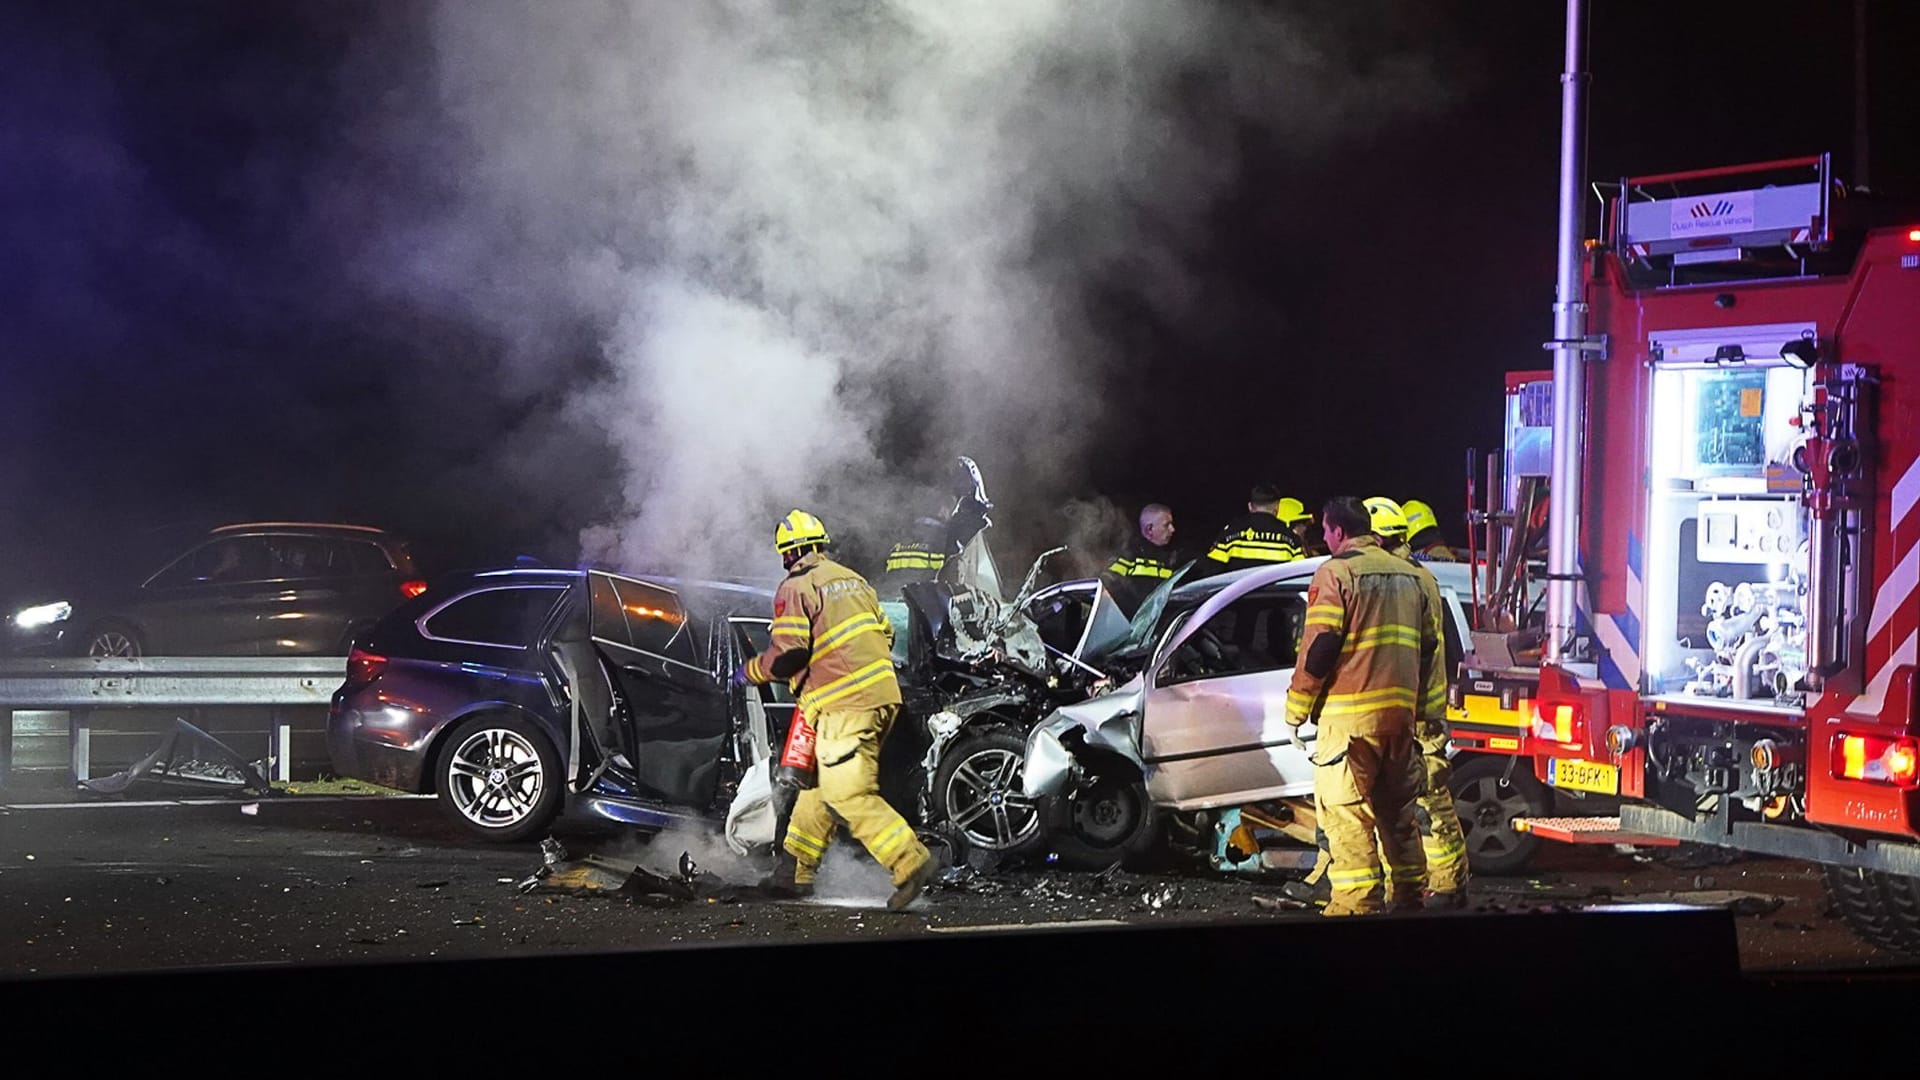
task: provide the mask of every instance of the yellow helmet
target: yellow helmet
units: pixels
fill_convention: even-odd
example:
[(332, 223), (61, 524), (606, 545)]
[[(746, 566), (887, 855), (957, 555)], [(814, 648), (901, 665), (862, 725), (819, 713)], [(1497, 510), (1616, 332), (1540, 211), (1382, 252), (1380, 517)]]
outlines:
[(803, 510), (795, 509), (787, 514), (776, 526), (775, 541), (776, 552), (784, 554), (806, 547), (823, 546), (831, 541), (823, 521)]
[(1430, 528), (1438, 528), (1439, 524), (1436, 514), (1428, 504), (1418, 500), (1408, 500), (1402, 503), (1407, 529), (1407, 535), (1411, 538)]
[(1370, 527), (1374, 533), (1384, 536), (1404, 536), (1408, 528), (1408, 520), (1400, 505), (1391, 499), (1376, 496), (1365, 500), (1363, 505), (1370, 515)]
[(1302, 501), (1293, 497), (1285, 497), (1280, 499), (1277, 506), (1276, 515), (1282, 523), (1290, 526), (1299, 522), (1312, 520), (1312, 516), (1306, 509)]

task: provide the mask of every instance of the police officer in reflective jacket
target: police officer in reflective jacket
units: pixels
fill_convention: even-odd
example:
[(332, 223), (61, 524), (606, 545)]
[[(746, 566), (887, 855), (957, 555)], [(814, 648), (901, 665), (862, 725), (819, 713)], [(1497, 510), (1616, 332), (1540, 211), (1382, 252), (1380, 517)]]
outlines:
[(1130, 615), (1161, 582), (1169, 578), (1180, 564), (1172, 542), (1175, 530), (1172, 511), (1165, 504), (1154, 503), (1143, 507), (1138, 518), (1139, 532), (1108, 567), (1103, 577), (1115, 598)]
[(1281, 497), (1276, 487), (1259, 483), (1250, 491), (1246, 513), (1226, 523), (1205, 558), (1213, 570), (1228, 571), (1292, 561), (1302, 556), (1293, 532), (1278, 517)]

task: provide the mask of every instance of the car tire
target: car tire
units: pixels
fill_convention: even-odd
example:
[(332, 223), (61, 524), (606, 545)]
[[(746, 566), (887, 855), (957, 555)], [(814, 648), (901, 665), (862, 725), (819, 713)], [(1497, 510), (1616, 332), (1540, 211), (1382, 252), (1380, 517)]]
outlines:
[(1552, 808), (1552, 796), (1533, 774), (1530, 760), (1495, 754), (1467, 752), (1454, 758), (1450, 787), (1464, 836), (1471, 872), (1498, 876), (1518, 872), (1531, 860), (1541, 842), (1537, 836), (1516, 831), (1511, 824), (1515, 818), (1546, 816)]
[(435, 789), (442, 809), (455, 824), (470, 836), (489, 842), (516, 842), (541, 834), (550, 827), (562, 805), (562, 764), (548, 737), (529, 721), (509, 714), (487, 714), (464, 721), (446, 739), (435, 763)]
[(1038, 851), (1047, 836), (1041, 807), (1021, 793), (1020, 780), (1026, 740), (1007, 728), (992, 726), (961, 734), (942, 755), (931, 792), (932, 825), (943, 830), (963, 849), (959, 854), (982, 851), (1004, 860)]
[(1839, 912), (1857, 937), (1877, 949), (1908, 958), (1920, 958), (1920, 879), (1860, 868), (1828, 865), (1823, 868), (1826, 887), (1834, 908)]
[(116, 620), (105, 620), (91, 627), (84, 638), (81, 655), (92, 658), (135, 658), (146, 655), (146, 643), (139, 631), (129, 624)]
[(1070, 792), (1047, 800), (1048, 839), (1061, 864), (1075, 869), (1103, 870), (1117, 863), (1130, 867), (1143, 866), (1159, 847), (1164, 823), (1141, 778), (1118, 765), (1090, 771), (1089, 781)]

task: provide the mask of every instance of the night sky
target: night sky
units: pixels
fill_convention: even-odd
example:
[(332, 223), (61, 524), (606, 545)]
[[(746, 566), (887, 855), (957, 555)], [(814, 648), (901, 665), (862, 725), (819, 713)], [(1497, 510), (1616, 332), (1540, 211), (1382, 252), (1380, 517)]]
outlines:
[[(372, 522), (405, 532), (442, 565), (507, 558), (522, 550), (570, 560), (572, 537), (606, 511), (618, 466), (592, 433), (568, 430), (554, 403), (596, 362), (590, 337), (538, 379), (505, 384), (488, 330), (359, 281), (343, 255), (366, 221), (331, 204), (323, 187), (345, 162), (365, 161), (362, 181), (418, 197), (430, 178), (380, 171), (383, 158), (361, 152), (383, 75), (354, 65), (356, 34), (412, 18), (407, 2), (77, 3), (9, 4), (0, 21), (0, 325), (7, 405), (0, 443), (0, 601), (19, 602), (83, 562), (140, 563), (211, 523), (264, 517)], [(1467, 447), (1496, 445), (1503, 370), (1547, 367), (1563, 7), (1550, 1), (1420, 3), (1308, 4), (1361, 43), (1377, 32), (1384, 55), (1422, 54), (1445, 74), (1445, 106), (1341, 135), (1304, 158), (1248, 127), (1240, 171), (1181, 254), (1202, 293), (1177, 319), (1091, 288), (1086, 299), (1127, 373), (1082, 406), (1101, 417), (1084, 489), (1132, 510), (1148, 498), (1172, 503), (1186, 540), (1198, 540), (1238, 507), (1250, 482), (1267, 477), (1312, 502), (1334, 493), (1423, 498), (1457, 521)], [(1855, 176), (1852, 5), (1839, 1), (1659, 4), (1593, 0), (1590, 177), (1605, 178), (1833, 151), (1838, 176)], [(1920, 149), (1909, 120), (1920, 40), (1913, 4), (1870, 3), (1871, 186), (1881, 191), (1920, 192)], [(525, 470), (492, 465), (492, 447), (533, 430), (555, 451)], [(1045, 510), (1002, 522), (1015, 548), (1049, 541)], [(1348, 59), (1364, 78), (1369, 52)]]

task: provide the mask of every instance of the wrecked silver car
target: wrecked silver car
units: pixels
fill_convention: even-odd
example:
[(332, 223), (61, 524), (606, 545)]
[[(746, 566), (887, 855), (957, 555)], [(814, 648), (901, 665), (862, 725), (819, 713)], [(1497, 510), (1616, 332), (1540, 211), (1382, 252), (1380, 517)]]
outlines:
[[(1306, 588), (1323, 557), (1225, 574), (1199, 581), (1170, 580), (1141, 609), (1157, 632), (1148, 660), (1135, 676), (1111, 692), (1058, 709), (1028, 735), (1021, 792), (1043, 808), (1044, 840), (1067, 864), (1096, 868), (1138, 858), (1159, 844), (1163, 819), (1312, 794), (1314, 725), (1294, 731), (1285, 724), (1285, 701), (1306, 611)], [(1467, 586), (1465, 565), (1432, 564), (1449, 605), (1452, 638), (1466, 633), (1459, 596)], [(1188, 831), (1209, 837), (1214, 830), (1199, 827)]]

